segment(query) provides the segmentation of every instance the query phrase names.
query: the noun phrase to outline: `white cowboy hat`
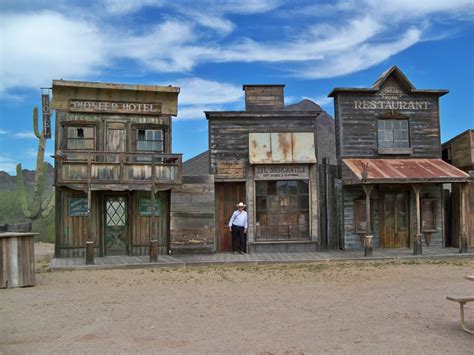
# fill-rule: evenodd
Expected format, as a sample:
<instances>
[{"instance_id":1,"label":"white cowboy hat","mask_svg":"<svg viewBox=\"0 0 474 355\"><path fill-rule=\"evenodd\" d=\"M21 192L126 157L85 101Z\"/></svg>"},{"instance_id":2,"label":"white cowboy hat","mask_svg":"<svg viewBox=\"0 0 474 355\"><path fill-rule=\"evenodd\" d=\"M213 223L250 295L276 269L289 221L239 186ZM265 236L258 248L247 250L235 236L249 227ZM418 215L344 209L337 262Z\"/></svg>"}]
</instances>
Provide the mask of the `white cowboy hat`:
<instances>
[{"instance_id":1,"label":"white cowboy hat","mask_svg":"<svg viewBox=\"0 0 474 355\"><path fill-rule=\"evenodd\" d=\"M235 206L240 207L246 207L246 205L242 202L240 202Z\"/></svg>"}]
</instances>

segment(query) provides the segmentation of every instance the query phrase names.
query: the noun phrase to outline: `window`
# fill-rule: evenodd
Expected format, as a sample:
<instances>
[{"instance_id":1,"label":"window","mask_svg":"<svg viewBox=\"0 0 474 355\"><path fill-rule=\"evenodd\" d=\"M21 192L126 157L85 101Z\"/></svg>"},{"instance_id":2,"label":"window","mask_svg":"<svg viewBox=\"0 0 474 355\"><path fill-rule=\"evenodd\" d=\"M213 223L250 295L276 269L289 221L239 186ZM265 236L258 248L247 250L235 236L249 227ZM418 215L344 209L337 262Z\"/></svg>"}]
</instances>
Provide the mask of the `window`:
<instances>
[{"instance_id":1,"label":"window","mask_svg":"<svg viewBox=\"0 0 474 355\"><path fill-rule=\"evenodd\" d=\"M151 202L151 198L140 198L139 201L139 215L142 216L152 216ZM160 216L160 209L161 205L159 199L155 199L155 210L156 216Z\"/></svg>"},{"instance_id":2,"label":"window","mask_svg":"<svg viewBox=\"0 0 474 355\"><path fill-rule=\"evenodd\" d=\"M136 150L139 151L163 152L164 148L163 134L163 130L151 129L137 129L136 146Z\"/></svg>"},{"instance_id":3,"label":"window","mask_svg":"<svg viewBox=\"0 0 474 355\"><path fill-rule=\"evenodd\" d=\"M88 212L87 198L69 198L69 216L73 217L82 216L87 216Z\"/></svg>"},{"instance_id":4,"label":"window","mask_svg":"<svg viewBox=\"0 0 474 355\"><path fill-rule=\"evenodd\" d=\"M67 129L67 149L76 150L94 150L95 146L94 131L94 127L73 127L69 126Z\"/></svg>"},{"instance_id":5,"label":"window","mask_svg":"<svg viewBox=\"0 0 474 355\"><path fill-rule=\"evenodd\" d=\"M309 188L307 180L286 180L282 181L256 181L256 219L257 225L256 240L282 240L309 239Z\"/></svg>"},{"instance_id":6,"label":"window","mask_svg":"<svg viewBox=\"0 0 474 355\"><path fill-rule=\"evenodd\" d=\"M410 148L409 137L408 119L378 119L378 148Z\"/></svg>"}]
</instances>

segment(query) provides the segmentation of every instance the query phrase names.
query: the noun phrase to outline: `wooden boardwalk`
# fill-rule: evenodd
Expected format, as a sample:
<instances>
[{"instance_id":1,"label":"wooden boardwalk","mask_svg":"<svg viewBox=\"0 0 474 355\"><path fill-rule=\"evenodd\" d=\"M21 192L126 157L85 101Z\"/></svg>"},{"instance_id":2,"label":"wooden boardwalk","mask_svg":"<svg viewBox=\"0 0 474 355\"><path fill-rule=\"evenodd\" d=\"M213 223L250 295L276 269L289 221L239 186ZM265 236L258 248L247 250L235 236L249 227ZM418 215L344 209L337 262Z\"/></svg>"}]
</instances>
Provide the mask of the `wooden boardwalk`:
<instances>
[{"instance_id":1,"label":"wooden boardwalk","mask_svg":"<svg viewBox=\"0 0 474 355\"><path fill-rule=\"evenodd\" d=\"M223 265L287 263L327 262L332 261L353 261L386 260L430 259L449 258L474 258L474 249L470 249L468 253L460 254L458 248L424 247L422 255L412 255L412 249L374 249L372 258L363 257L363 251L359 250L346 251L336 250L330 250L317 252L269 253L237 254L225 253L203 254L159 255L157 263L149 263L149 256L118 256L96 257L94 265L85 265L85 258L53 258L50 264L51 270L99 269L122 268L167 267L181 267L205 265Z\"/></svg>"}]
</instances>

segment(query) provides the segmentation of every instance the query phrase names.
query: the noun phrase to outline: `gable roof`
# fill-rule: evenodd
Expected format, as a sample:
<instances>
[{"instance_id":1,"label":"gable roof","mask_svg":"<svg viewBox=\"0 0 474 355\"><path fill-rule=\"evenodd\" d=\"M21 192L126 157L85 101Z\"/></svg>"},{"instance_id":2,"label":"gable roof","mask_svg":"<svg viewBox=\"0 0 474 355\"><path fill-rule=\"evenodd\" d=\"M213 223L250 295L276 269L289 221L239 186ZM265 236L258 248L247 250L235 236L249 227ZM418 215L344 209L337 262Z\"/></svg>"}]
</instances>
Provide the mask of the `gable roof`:
<instances>
[{"instance_id":1,"label":"gable roof","mask_svg":"<svg viewBox=\"0 0 474 355\"><path fill-rule=\"evenodd\" d=\"M193 176L201 176L209 174L209 152L208 150L195 156L185 161L182 166L183 170L183 175L186 176L190 175Z\"/></svg>"},{"instance_id":2,"label":"gable roof","mask_svg":"<svg viewBox=\"0 0 474 355\"><path fill-rule=\"evenodd\" d=\"M389 78L393 76L397 78L399 83L403 86L408 93L413 94L429 94L440 97L450 92L449 90L443 89L417 89L410 81L402 71L396 66L390 66L375 82L371 88L334 88L328 95L328 97L335 97L339 93L375 93L379 91L382 86Z\"/></svg>"}]
</instances>

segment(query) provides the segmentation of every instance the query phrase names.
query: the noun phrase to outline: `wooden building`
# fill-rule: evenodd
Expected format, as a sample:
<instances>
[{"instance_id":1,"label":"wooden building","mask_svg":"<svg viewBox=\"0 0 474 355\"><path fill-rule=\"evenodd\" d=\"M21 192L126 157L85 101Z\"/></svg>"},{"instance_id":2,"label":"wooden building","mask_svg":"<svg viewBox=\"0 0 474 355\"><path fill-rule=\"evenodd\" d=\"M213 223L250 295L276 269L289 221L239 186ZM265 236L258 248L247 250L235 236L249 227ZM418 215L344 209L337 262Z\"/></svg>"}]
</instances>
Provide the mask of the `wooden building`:
<instances>
[{"instance_id":1,"label":"wooden building","mask_svg":"<svg viewBox=\"0 0 474 355\"><path fill-rule=\"evenodd\" d=\"M328 197L321 200L320 188L321 180L319 176L323 161L325 166L335 163L334 125L332 120L319 106L308 100L289 106L284 105L284 85L244 85L246 110L242 111L205 112L209 126L209 171L214 179L215 205L215 251L230 251L231 239L227 224L237 202L242 201L246 203L249 216L247 243L249 252L284 251L314 251L331 244L332 240L329 235L334 229L324 224L328 219L320 220L321 209L333 211L332 206L323 205L334 200ZM322 238L322 232L328 233Z\"/></svg>"},{"instance_id":2,"label":"wooden building","mask_svg":"<svg viewBox=\"0 0 474 355\"><path fill-rule=\"evenodd\" d=\"M52 87L53 97L52 108L56 111L55 144L56 234L56 257L86 257L88 263L93 263L93 256L124 255L151 255L151 260L155 260L157 253L168 254L170 247L170 208L171 190L181 184L182 159L180 154L171 154L172 116L177 116L177 103L179 88L173 87L98 83L54 80Z\"/></svg>"},{"instance_id":3,"label":"wooden building","mask_svg":"<svg viewBox=\"0 0 474 355\"><path fill-rule=\"evenodd\" d=\"M417 89L397 67L392 66L369 88L336 88L328 95L334 99L336 126L336 145L339 173L342 183L342 212L339 217L344 248L360 248L364 246L387 248L414 248L416 253L421 252L422 243L426 245L447 246L444 234L443 183L459 183L464 186L469 178L466 173L441 160L439 98L449 90Z\"/></svg>"},{"instance_id":4,"label":"wooden building","mask_svg":"<svg viewBox=\"0 0 474 355\"><path fill-rule=\"evenodd\" d=\"M172 253L203 253L216 251L215 242L214 176L209 173L209 152L206 151L184 162L183 167L182 185L174 189L171 198L171 249Z\"/></svg>"},{"instance_id":5,"label":"wooden building","mask_svg":"<svg viewBox=\"0 0 474 355\"><path fill-rule=\"evenodd\" d=\"M474 247L474 129L469 129L442 144L442 156L445 161L470 174L471 179L468 185L463 209L466 211L467 219L467 232L468 246ZM446 225L451 235L458 235L462 228L458 217L461 213L460 209L462 204L460 200L462 196L459 186L454 186L454 189L446 189L447 212L451 218L452 222ZM459 247L458 240L456 237L452 242L453 246Z\"/></svg>"}]
</instances>

